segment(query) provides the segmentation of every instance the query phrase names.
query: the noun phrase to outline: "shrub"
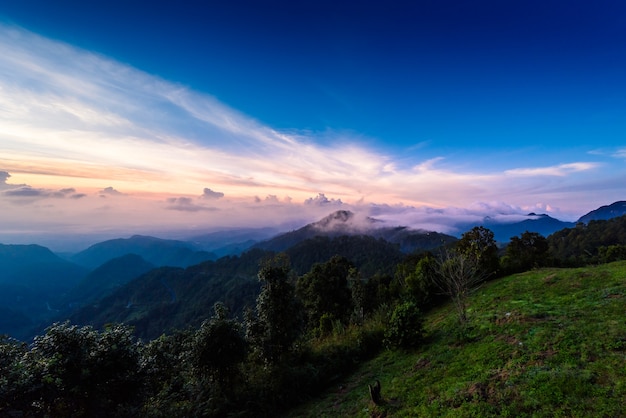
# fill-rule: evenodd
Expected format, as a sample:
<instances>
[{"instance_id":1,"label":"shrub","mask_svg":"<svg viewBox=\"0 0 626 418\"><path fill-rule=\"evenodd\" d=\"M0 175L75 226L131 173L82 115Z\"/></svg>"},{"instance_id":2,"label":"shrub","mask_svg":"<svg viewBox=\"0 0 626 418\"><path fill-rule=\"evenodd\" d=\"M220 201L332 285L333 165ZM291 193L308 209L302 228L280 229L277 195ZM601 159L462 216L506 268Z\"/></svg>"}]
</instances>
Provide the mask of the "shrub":
<instances>
[{"instance_id":1,"label":"shrub","mask_svg":"<svg viewBox=\"0 0 626 418\"><path fill-rule=\"evenodd\" d=\"M385 333L385 345L389 348L394 348L398 347L405 348L413 348L418 346L423 340L423 316L416 304L410 301L399 304L394 310Z\"/></svg>"}]
</instances>

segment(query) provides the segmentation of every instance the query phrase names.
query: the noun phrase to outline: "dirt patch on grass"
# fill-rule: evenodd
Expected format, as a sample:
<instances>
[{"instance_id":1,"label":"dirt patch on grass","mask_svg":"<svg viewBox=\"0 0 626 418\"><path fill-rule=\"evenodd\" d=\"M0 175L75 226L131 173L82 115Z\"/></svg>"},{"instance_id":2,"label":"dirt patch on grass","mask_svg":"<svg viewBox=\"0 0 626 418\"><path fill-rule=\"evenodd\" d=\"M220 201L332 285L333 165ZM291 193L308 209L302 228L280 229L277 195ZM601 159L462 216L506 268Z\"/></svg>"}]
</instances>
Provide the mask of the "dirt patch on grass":
<instances>
[{"instance_id":1,"label":"dirt patch on grass","mask_svg":"<svg viewBox=\"0 0 626 418\"><path fill-rule=\"evenodd\" d=\"M417 371L428 368L431 365L431 361L427 359L423 358L419 359L413 367L413 371Z\"/></svg>"},{"instance_id":2,"label":"dirt patch on grass","mask_svg":"<svg viewBox=\"0 0 626 418\"><path fill-rule=\"evenodd\" d=\"M542 281L545 284L549 285L554 284L557 280L557 275L553 273L543 278Z\"/></svg>"},{"instance_id":3,"label":"dirt patch on grass","mask_svg":"<svg viewBox=\"0 0 626 418\"><path fill-rule=\"evenodd\" d=\"M548 350L539 351L541 352L537 353L537 358L542 360L546 360L551 358L558 353L557 352L557 351L553 349L546 349Z\"/></svg>"},{"instance_id":4,"label":"dirt patch on grass","mask_svg":"<svg viewBox=\"0 0 626 418\"><path fill-rule=\"evenodd\" d=\"M506 312L505 314L501 315L496 315L495 318L495 323L498 325L504 325L516 322L519 322L522 317L522 314L518 312L512 311L514 312Z\"/></svg>"},{"instance_id":5,"label":"dirt patch on grass","mask_svg":"<svg viewBox=\"0 0 626 418\"><path fill-rule=\"evenodd\" d=\"M511 345L515 345L516 346L520 345L520 340L516 337L512 335L500 335L496 337L496 341L503 341Z\"/></svg>"}]
</instances>

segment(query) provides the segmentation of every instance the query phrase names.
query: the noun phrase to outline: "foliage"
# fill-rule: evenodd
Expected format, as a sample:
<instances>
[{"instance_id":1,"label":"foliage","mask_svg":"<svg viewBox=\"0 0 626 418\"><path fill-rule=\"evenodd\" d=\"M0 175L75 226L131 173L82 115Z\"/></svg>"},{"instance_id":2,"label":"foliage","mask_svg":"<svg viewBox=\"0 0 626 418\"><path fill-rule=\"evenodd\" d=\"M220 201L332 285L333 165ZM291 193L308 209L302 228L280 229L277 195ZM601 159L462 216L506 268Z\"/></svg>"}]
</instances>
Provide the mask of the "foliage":
<instances>
[{"instance_id":1,"label":"foliage","mask_svg":"<svg viewBox=\"0 0 626 418\"><path fill-rule=\"evenodd\" d=\"M352 264L344 257L335 256L325 263L315 264L309 273L302 276L298 279L296 288L297 293L307 313L309 328L314 328L321 324L320 320L322 317L333 318L345 323L352 311L352 295L348 285L350 274L354 272Z\"/></svg>"},{"instance_id":2,"label":"foliage","mask_svg":"<svg viewBox=\"0 0 626 418\"><path fill-rule=\"evenodd\" d=\"M377 274L384 275L392 274L396 263L400 261L403 256L398 246L382 239L378 239L371 236L353 236L345 235L332 238L320 236L301 242L286 250L294 270L299 275L305 274L317 263L324 263L337 255L344 257L350 261L361 273L366 279Z\"/></svg>"},{"instance_id":3,"label":"foliage","mask_svg":"<svg viewBox=\"0 0 626 418\"><path fill-rule=\"evenodd\" d=\"M418 307L414 302L404 302L395 307L388 325L385 332L385 343L389 349L398 347L405 348L416 348L423 340L423 316Z\"/></svg>"},{"instance_id":4,"label":"foliage","mask_svg":"<svg viewBox=\"0 0 626 418\"><path fill-rule=\"evenodd\" d=\"M470 293L474 291L480 284L484 282L487 275L481 268L480 257L475 257L473 253L463 252L445 252L435 263L435 273L434 277L435 283L443 295L450 297L453 303L460 324L462 328L466 327L469 321L468 314L468 300Z\"/></svg>"},{"instance_id":5,"label":"foliage","mask_svg":"<svg viewBox=\"0 0 626 418\"><path fill-rule=\"evenodd\" d=\"M600 246L598 249L598 258L601 263L608 263L621 260L626 260L626 245L618 244L619 245Z\"/></svg>"},{"instance_id":6,"label":"foliage","mask_svg":"<svg viewBox=\"0 0 626 418\"><path fill-rule=\"evenodd\" d=\"M513 273L526 271L535 268L547 266L549 262L549 247L547 239L538 233L526 231L519 236L512 237L506 248L502 263L504 269L511 274Z\"/></svg>"},{"instance_id":7,"label":"foliage","mask_svg":"<svg viewBox=\"0 0 626 418\"><path fill-rule=\"evenodd\" d=\"M499 267L498 249L495 241L493 232L482 226L478 226L462 234L461 239L456 243L455 248L457 252L466 258L480 270L485 277L491 277L497 275Z\"/></svg>"},{"instance_id":8,"label":"foliage","mask_svg":"<svg viewBox=\"0 0 626 418\"><path fill-rule=\"evenodd\" d=\"M24 368L22 359L27 352L27 347L25 343L21 343L5 336L0 336L0 415L8 416L17 414L21 411L26 411L32 398L31 394L34 384L32 373Z\"/></svg>"},{"instance_id":9,"label":"foliage","mask_svg":"<svg viewBox=\"0 0 626 418\"><path fill-rule=\"evenodd\" d=\"M260 261L274 254L259 250L252 250L237 257L225 257L215 261L209 261L183 269L182 268L162 267L151 271L126 284L108 296L100 300L97 305L91 304L73 313L70 317L72 323L92 326L99 329L109 322L122 322L134 327L136 336L145 340L157 338L164 333L171 333L178 329L184 329L189 326L198 328L204 320L212 314L214 303L222 301L236 317L241 315L246 307L254 304L260 290L260 284L257 278Z\"/></svg>"},{"instance_id":10,"label":"foliage","mask_svg":"<svg viewBox=\"0 0 626 418\"><path fill-rule=\"evenodd\" d=\"M238 321L228 318L228 313L226 307L218 302L215 306L215 315L210 319L203 322L199 329L195 334L191 348L193 365L196 372L202 378L216 382L220 389L225 392L229 390L238 377L238 366L245 360L247 346L243 333L242 326Z\"/></svg>"},{"instance_id":11,"label":"foliage","mask_svg":"<svg viewBox=\"0 0 626 418\"><path fill-rule=\"evenodd\" d=\"M163 335L147 343L141 350L142 358L141 362L145 383L147 396L143 403L142 415L152 417L190 416L192 407L191 401L196 395L196 389L194 385L194 375L189 368L194 333L190 330L180 330L169 335Z\"/></svg>"},{"instance_id":12,"label":"foliage","mask_svg":"<svg viewBox=\"0 0 626 418\"><path fill-rule=\"evenodd\" d=\"M436 294L438 290L435 284L435 278L437 261L432 253L426 253L418 254L407 257L405 261L399 264L396 270L396 279L401 282L404 291L405 297L413 301L423 310L432 306L436 301Z\"/></svg>"},{"instance_id":13,"label":"foliage","mask_svg":"<svg viewBox=\"0 0 626 418\"><path fill-rule=\"evenodd\" d=\"M289 351L301 332L301 317L302 311L300 305L295 297L295 287L290 276L289 259L284 255L279 255L268 261L262 266L258 275L263 287L257 299L256 310L256 315L247 314L246 334L251 346L264 361L269 364L277 363L285 353Z\"/></svg>"},{"instance_id":14,"label":"foliage","mask_svg":"<svg viewBox=\"0 0 626 418\"><path fill-rule=\"evenodd\" d=\"M626 215L620 217L607 220L597 220L591 221L587 224L581 223L577 224L574 228L566 228L547 237L551 253L560 264L566 266L580 266L604 261L600 252L600 248L626 244Z\"/></svg>"},{"instance_id":15,"label":"foliage","mask_svg":"<svg viewBox=\"0 0 626 418\"><path fill-rule=\"evenodd\" d=\"M48 328L45 335L35 338L32 347L23 357L21 366L27 369L32 378L28 392L31 402L26 412L56 416L85 416L94 417L108 415L124 415L131 412L141 393L140 359L138 345L134 342L131 329L121 325L112 326L100 333L89 327L80 327L66 323L57 323Z\"/></svg>"}]
</instances>

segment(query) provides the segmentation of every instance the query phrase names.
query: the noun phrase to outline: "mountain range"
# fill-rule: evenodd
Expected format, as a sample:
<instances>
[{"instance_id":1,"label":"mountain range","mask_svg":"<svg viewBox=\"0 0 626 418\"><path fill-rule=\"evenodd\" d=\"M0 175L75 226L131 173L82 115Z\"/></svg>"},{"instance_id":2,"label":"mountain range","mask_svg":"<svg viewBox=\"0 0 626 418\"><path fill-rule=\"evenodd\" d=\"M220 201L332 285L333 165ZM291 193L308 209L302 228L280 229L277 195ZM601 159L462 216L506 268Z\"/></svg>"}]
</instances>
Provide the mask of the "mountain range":
<instances>
[{"instance_id":1,"label":"mountain range","mask_svg":"<svg viewBox=\"0 0 626 418\"><path fill-rule=\"evenodd\" d=\"M141 329L145 338L186 323L193 324L204 319L215 301L226 299L233 310L240 313L246 305L253 303L259 285L256 278L259 262L277 252L287 252L296 274L304 274L315 262L323 262L336 254L348 257L365 277L394 274L388 267L403 258L403 254L434 249L455 241L458 237L431 231L417 230L402 226L388 226L375 218L363 217L348 211L337 211L317 221L294 230L278 234L270 228L221 231L194 236L186 240L173 240L137 235L128 238L103 241L64 259L40 245L0 245L0 334L6 333L18 338L27 338L34 328L40 330L52 321L69 317L78 322L99 325L113 321L131 322ZM578 224L613 218L626 214L626 201L619 201L590 212L575 222L563 222L544 214L529 214L523 221L506 224L487 217L480 223L464 225L465 230L482 225L492 230L497 241L504 243L526 231L537 232L545 236Z\"/></svg>"},{"instance_id":2,"label":"mountain range","mask_svg":"<svg viewBox=\"0 0 626 418\"><path fill-rule=\"evenodd\" d=\"M307 225L299 229L278 235L273 238L255 244L252 248L259 248L278 252L283 251L305 240L320 236L331 238L342 236L367 235L397 245L402 252L409 253L418 250L429 250L455 241L457 239L452 236L436 232L421 230L414 230L407 227L399 226L391 227L385 226L382 222L370 217L360 218L351 211L339 210L316 222Z\"/></svg>"},{"instance_id":3,"label":"mountain range","mask_svg":"<svg viewBox=\"0 0 626 418\"><path fill-rule=\"evenodd\" d=\"M147 236L135 235L127 239L114 239L98 243L72 256L70 260L77 264L93 269L112 259L129 254L137 254L156 266L166 266L185 267L218 258L214 254L199 249L193 243L184 241L163 239Z\"/></svg>"}]
</instances>

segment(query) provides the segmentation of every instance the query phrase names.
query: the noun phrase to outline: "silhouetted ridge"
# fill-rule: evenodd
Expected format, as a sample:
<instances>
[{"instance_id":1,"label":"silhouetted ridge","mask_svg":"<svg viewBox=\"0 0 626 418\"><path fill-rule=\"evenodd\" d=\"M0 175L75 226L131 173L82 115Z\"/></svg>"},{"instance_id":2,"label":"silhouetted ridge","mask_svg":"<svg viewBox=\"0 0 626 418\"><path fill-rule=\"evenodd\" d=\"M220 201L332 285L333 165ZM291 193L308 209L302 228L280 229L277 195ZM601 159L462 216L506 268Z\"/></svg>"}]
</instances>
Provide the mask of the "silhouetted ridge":
<instances>
[{"instance_id":1,"label":"silhouetted ridge","mask_svg":"<svg viewBox=\"0 0 626 418\"><path fill-rule=\"evenodd\" d=\"M578 222L587 223L593 220L607 220L625 215L626 213L626 201L618 201L608 205L602 206L599 208L594 210L579 218Z\"/></svg>"},{"instance_id":2,"label":"silhouetted ridge","mask_svg":"<svg viewBox=\"0 0 626 418\"><path fill-rule=\"evenodd\" d=\"M148 236L135 235L127 239L115 239L102 242L94 245L72 257L72 261L91 268L95 268L112 259L129 254L136 254L156 266L164 266L185 267L216 258L213 254L205 251L199 251L191 243L182 241L162 239Z\"/></svg>"}]
</instances>

